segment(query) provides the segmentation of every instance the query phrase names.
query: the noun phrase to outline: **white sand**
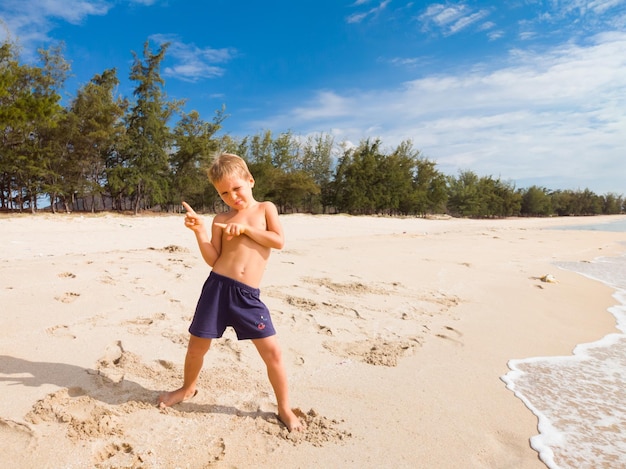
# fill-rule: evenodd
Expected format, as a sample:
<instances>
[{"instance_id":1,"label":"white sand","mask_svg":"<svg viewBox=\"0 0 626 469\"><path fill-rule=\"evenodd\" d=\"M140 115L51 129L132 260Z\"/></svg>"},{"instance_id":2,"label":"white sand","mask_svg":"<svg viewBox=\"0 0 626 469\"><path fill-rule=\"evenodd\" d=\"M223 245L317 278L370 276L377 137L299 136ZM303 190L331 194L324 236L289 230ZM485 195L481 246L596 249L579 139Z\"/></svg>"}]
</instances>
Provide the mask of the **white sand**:
<instances>
[{"instance_id":1,"label":"white sand","mask_svg":"<svg viewBox=\"0 0 626 469\"><path fill-rule=\"evenodd\" d=\"M238 342L230 329L207 355L197 397L165 411L154 406L158 393L180 386L189 323L203 282L210 269L200 258L193 234L183 226L182 216L42 215L0 216L0 468L83 468L87 467L198 468L210 467L369 468L545 468L527 441L537 432L536 419L500 380L511 358L569 354L576 344L595 340L614 330L614 319L606 310L614 301L608 287L573 273L557 269L551 262L589 260L622 252L623 233L547 230L554 225L607 222L617 217L474 221L290 215L282 216L287 238L285 250L273 252L262 286L262 297L270 308L288 366L293 404L307 414L308 430L294 437L275 419L275 401L257 353L249 342ZM537 277L553 273L559 283L543 283Z\"/></svg>"}]
</instances>

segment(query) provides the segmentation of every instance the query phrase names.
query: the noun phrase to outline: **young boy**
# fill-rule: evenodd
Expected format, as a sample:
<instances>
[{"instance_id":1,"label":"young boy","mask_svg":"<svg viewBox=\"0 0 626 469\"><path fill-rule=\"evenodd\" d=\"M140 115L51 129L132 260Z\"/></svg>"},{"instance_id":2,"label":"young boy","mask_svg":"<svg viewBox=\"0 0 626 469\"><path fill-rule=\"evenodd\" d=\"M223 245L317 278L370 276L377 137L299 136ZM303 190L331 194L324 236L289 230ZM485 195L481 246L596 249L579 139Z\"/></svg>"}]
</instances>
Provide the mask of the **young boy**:
<instances>
[{"instance_id":1,"label":"young boy","mask_svg":"<svg viewBox=\"0 0 626 469\"><path fill-rule=\"evenodd\" d=\"M284 235L275 205L270 202L257 202L251 193L255 182L244 160L236 155L224 153L216 158L209 170L209 179L230 211L218 214L214 217L209 238L201 217L186 203L182 203L186 211L185 225L194 232L203 258L213 268L203 287L189 331L190 335L184 366L184 378L182 388L159 395L158 403L160 407L168 407L191 397L196 393L196 385L203 363L204 356L210 347L212 339L220 338L227 326L233 326L239 340L251 339L267 368L268 376L276 397L278 406L278 417L290 432L302 429L303 424L290 408L287 378L280 347L277 340L268 309L259 298L259 288L262 276L272 249L283 249Z\"/></svg>"}]
</instances>

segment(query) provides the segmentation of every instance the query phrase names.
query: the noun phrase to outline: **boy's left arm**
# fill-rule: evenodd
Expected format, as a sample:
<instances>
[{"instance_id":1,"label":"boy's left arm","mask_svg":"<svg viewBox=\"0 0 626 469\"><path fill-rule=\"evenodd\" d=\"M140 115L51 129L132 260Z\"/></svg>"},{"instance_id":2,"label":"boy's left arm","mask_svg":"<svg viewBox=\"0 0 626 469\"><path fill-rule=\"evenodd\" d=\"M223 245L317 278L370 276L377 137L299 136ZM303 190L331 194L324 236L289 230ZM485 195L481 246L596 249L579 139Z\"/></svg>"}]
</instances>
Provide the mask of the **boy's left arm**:
<instances>
[{"instance_id":1,"label":"boy's left arm","mask_svg":"<svg viewBox=\"0 0 626 469\"><path fill-rule=\"evenodd\" d=\"M246 227L244 234L246 235L259 244L263 246L279 250L283 248L285 239L284 238L284 231L280 222L276 206L272 202L263 202L266 222L266 228L265 230L252 227Z\"/></svg>"},{"instance_id":2,"label":"boy's left arm","mask_svg":"<svg viewBox=\"0 0 626 469\"><path fill-rule=\"evenodd\" d=\"M280 222L276 206L272 203L267 201L262 203L266 224L266 228L262 229L246 225L235 223L230 224L218 223L214 223L225 231L226 235L230 237L243 235L247 236L262 246L275 249L282 249L284 245L284 234L282 226Z\"/></svg>"}]
</instances>

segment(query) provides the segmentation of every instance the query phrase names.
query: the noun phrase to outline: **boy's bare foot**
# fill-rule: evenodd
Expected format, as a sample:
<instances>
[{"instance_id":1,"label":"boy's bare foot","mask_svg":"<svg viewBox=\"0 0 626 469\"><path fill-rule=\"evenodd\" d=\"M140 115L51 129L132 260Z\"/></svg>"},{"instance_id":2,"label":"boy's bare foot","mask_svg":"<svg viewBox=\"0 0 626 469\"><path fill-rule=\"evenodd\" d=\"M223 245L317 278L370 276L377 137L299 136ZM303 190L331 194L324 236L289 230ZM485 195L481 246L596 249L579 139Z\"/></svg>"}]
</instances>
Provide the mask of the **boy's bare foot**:
<instances>
[{"instance_id":1,"label":"boy's bare foot","mask_svg":"<svg viewBox=\"0 0 626 469\"><path fill-rule=\"evenodd\" d=\"M306 426L302 420L290 409L286 409L286 410L282 412L280 410L277 414L278 419L286 426L289 432L305 430Z\"/></svg>"},{"instance_id":2,"label":"boy's bare foot","mask_svg":"<svg viewBox=\"0 0 626 469\"><path fill-rule=\"evenodd\" d=\"M197 390L185 390L184 388L180 388L174 391L164 393L159 396L157 402L159 408L163 408L170 407L185 400L191 399L197 394Z\"/></svg>"}]
</instances>

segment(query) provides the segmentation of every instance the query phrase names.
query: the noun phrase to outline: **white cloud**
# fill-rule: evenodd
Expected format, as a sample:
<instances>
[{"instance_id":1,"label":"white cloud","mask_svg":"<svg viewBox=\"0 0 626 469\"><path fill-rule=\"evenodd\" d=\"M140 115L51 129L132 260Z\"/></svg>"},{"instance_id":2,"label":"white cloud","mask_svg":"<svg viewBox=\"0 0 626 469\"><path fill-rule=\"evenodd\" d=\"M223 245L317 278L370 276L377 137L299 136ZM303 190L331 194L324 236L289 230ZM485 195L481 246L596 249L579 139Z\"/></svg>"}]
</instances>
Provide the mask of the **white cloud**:
<instances>
[{"instance_id":1,"label":"white cloud","mask_svg":"<svg viewBox=\"0 0 626 469\"><path fill-rule=\"evenodd\" d=\"M584 15L592 13L595 14L602 14L614 7L625 4L624 0L571 0L568 2L561 2L555 3L555 10L562 14L569 14L573 12L577 14Z\"/></svg>"},{"instance_id":2,"label":"white cloud","mask_svg":"<svg viewBox=\"0 0 626 469\"><path fill-rule=\"evenodd\" d=\"M545 34L547 24L551 28L551 33L562 32L567 32L575 37L584 32L596 32L608 29L623 30L626 24L626 0L580 0L558 1L553 0L546 5L533 10L537 12L534 17L520 21L522 39L534 38Z\"/></svg>"},{"instance_id":3,"label":"white cloud","mask_svg":"<svg viewBox=\"0 0 626 469\"><path fill-rule=\"evenodd\" d=\"M345 93L329 90L320 92L305 106L299 106L272 120L256 124L261 128L286 129L307 133L326 128L334 129L333 134L351 142L370 137L380 137L385 145L394 146L409 139L448 174L467 168L480 174L516 180L528 185L531 181L544 181L550 189L590 187L600 193L611 191L625 193L626 187L623 176L626 172L626 142L623 131L626 124L626 33L614 32L596 36L592 44L583 46L570 43L540 53L514 50L504 65L477 64L474 69L454 74L426 76L409 81L399 88ZM556 187L563 177L580 187Z\"/></svg>"},{"instance_id":4,"label":"white cloud","mask_svg":"<svg viewBox=\"0 0 626 469\"><path fill-rule=\"evenodd\" d=\"M335 118L342 116L353 116L354 108L359 105L352 98L339 96L338 94L328 91L322 91L317 94L316 100L308 107L299 107L295 108L291 111L291 115L299 121L307 121L319 119Z\"/></svg>"},{"instance_id":5,"label":"white cloud","mask_svg":"<svg viewBox=\"0 0 626 469\"><path fill-rule=\"evenodd\" d=\"M355 23L359 23L365 19L368 15L367 13L360 13L356 14L353 14L348 16L346 20L349 24Z\"/></svg>"},{"instance_id":6,"label":"white cloud","mask_svg":"<svg viewBox=\"0 0 626 469\"><path fill-rule=\"evenodd\" d=\"M377 7L372 8L366 12L356 13L348 16L346 20L349 23L359 23L369 16L376 16L387 7L391 0L384 0L379 3ZM369 2L366 0L362 0L355 2L354 6L360 6Z\"/></svg>"},{"instance_id":7,"label":"white cloud","mask_svg":"<svg viewBox=\"0 0 626 469\"><path fill-rule=\"evenodd\" d=\"M578 0L560 1L554 0L547 2L527 0L534 5L529 11L533 13L527 18L521 17L518 21L518 36L525 41L545 36L547 23L550 27L550 33L554 34L560 31L567 31L575 37L583 31L600 31L610 25L612 29L623 30L626 26L626 0ZM458 2L432 3L416 18L421 25L422 31L445 36L451 36L467 30L486 32L488 39L493 40L503 36L503 27L492 21L484 21L493 11L511 9L510 5L503 3L480 9L473 8L463 1ZM524 11L519 8L511 11ZM494 29L500 31L488 32Z\"/></svg>"},{"instance_id":8,"label":"white cloud","mask_svg":"<svg viewBox=\"0 0 626 469\"><path fill-rule=\"evenodd\" d=\"M39 44L50 41L49 33L55 28L57 21L67 22L73 24L79 24L91 15L105 15L113 7L112 3L104 0L9 0L1 0L0 5L0 20L5 26L0 28L0 40L5 40L9 38L13 40L18 40L23 49L24 56L28 58L34 55L35 49L34 44Z\"/></svg>"},{"instance_id":9,"label":"white cloud","mask_svg":"<svg viewBox=\"0 0 626 469\"><path fill-rule=\"evenodd\" d=\"M171 43L166 53L166 61L174 61L174 65L164 68L164 75L174 77L186 81L195 82L202 79L218 77L224 75L225 69L215 64L220 64L228 62L237 53L232 49L222 49L202 48L198 47L194 44L187 44L179 40L176 35L156 34L149 37L158 44Z\"/></svg>"},{"instance_id":10,"label":"white cloud","mask_svg":"<svg viewBox=\"0 0 626 469\"><path fill-rule=\"evenodd\" d=\"M483 10L460 18L451 25L449 29L449 34L455 34L465 29L471 25L479 21L489 14L487 10Z\"/></svg>"},{"instance_id":11,"label":"white cloud","mask_svg":"<svg viewBox=\"0 0 626 469\"><path fill-rule=\"evenodd\" d=\"M25 33L29 36L33 31L43 27L44 31L39 30L39 34L45 34L54 27L53 18L74 24L78 24L90 15L105 15L113 5L105 0L88 1L84 0L3 0L0 6L0 16L14 35L21 37Z\"/></svg>"},{"instance_id":12,"label":"white cloud","mask_svg":"<svg viewBox=\"0 0 626 469\"><path fill-rule=\"evenodd\" d=\"M131 3L135 3L146 6L150 6L156 3L159 0L128 0L130 4Z\"/></svg>"},{"instance_id":13,"label":"white cloud","mask_svg":"<svg viewBox=\"0 0 626 469\"><path fill-rule=\"evenodd\" d=\"M113 2L104 0L3 0L0 6L0 17L5 23L13 39L19 39L27 57L33 56L34 50L33 44L51 41L49 35L54 30L56 21L78 24L93 15L106 15L113 6ZM223 49L201 48L193 44L185 44L176 37L156 33L149 38L160 44L167 42L171 43L166 56L166 61L173 61L174 64L164 68L164 75L173 77L186 81L197 81L204 78L210 78L223 75L224 69L218 65L229 61L235 53L232 49ZM145 5L152 5L157 0L129 0L130 2ZM4 32L0 27L0 34ZM0 36L0 40L6 39Z\"/></svg>"},{"instance_id":14,"label":"white cloud","mask_svg":"<svg viewBox=\"0 0 626 469\"><path fill-rule=\"evenodd\" d=\"M404 66L413 67L418 65L421 61L419 58L413 58L415 57L408 58L404 58L396 57L389 60L389 63L399 66Z\"/></svg>"},{"instance_id":15,"label":"white cloud","mask_svg":"<svg viewBox=\"0 0 626 469\"><path fill-rule=\"evenodd\" d=\"M463 5L447 6L439 4L433 4L428 7L426 11L421 17L424 20L433 22L439 26L445 26L457 20L467 11L467 7Z\"/></svg>"},{"instance_id":16,"label":"white cloud","mask_svg":"<svg viewBox=\"0 0 626 469\"><path fill-rule=\"evenodd\" d=\"M489 31L487 35L490 41L494 41L502 38L505 34L503 30L495 30L493 31Z\"/></svg>"},{"instance_id":17,"label":"white cloud","mask_svg":"<svg viewBox=\"0 0 626 469\"><path fill-rule=\"evenodd\" d=\"M453 4L438 4L436 3L428 6L422 14L418 16L418 20L422 25L422 30L427 31L433 29L440 31L445 36L456 34L479 22L490 14L489 10L483 9L476 11L471 10L470 7L463 3ZM486 22L479 25L477 29L482 31L493 28L495 24L491 22Z\"/></svg>"},{"instance_id":18,"label":"white cloud","mask_svg":"<svg viewBox=\"0 0 626 469\"><path fill-rule=\"evenodd\" d=\"M85 0L32 0L19 2L18 12L26 13L30 16L49 17L57 18L73 24L77 24L84 20L87 16L94 15L105 15L113 6L112 2L104 0L95 0L91 1Z\"/></svg>"}]
</instances>

